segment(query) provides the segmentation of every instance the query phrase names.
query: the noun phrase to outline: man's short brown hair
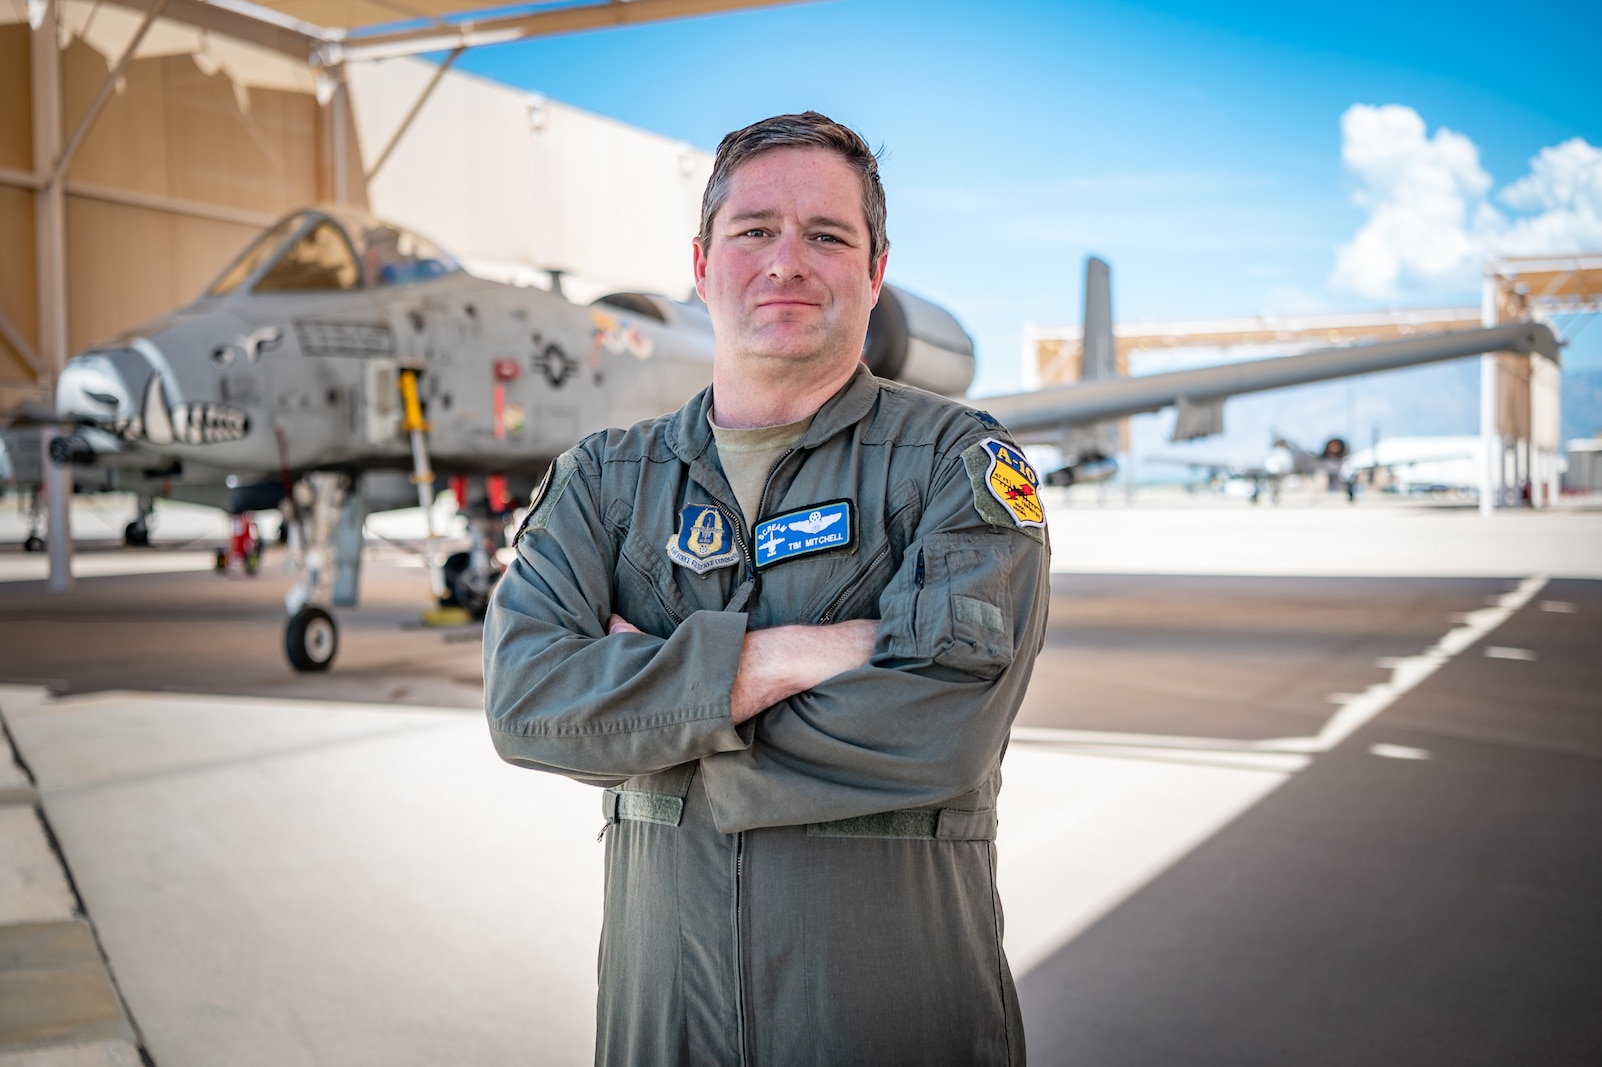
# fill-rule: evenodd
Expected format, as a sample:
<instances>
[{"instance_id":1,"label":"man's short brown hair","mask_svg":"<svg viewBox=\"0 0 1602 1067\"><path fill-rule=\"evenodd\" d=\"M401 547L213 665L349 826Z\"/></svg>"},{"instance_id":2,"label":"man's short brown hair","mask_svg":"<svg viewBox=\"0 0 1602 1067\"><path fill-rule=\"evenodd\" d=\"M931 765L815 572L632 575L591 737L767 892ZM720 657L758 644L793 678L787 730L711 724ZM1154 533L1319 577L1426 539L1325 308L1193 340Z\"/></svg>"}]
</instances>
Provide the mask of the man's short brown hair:
<instances>
[{"instance_id":1,"label":"man's short brown hair","mask_svg":"<svg viewBox=\"0 0 1602 1067\"><path fill-rule=\"evenodd\" d=\"M699 239L703 255L709 254L713 219L726 201L734 172L748 160L768 150L790 147L821 147L835 152L861 176L863 208L869 232L870 271L875 270L880 257L888 250L885 195L879 176L877 155L857 132L814 111L770 117L726 135L720 143L702 200Z\"/></svg>"}]
</instances>

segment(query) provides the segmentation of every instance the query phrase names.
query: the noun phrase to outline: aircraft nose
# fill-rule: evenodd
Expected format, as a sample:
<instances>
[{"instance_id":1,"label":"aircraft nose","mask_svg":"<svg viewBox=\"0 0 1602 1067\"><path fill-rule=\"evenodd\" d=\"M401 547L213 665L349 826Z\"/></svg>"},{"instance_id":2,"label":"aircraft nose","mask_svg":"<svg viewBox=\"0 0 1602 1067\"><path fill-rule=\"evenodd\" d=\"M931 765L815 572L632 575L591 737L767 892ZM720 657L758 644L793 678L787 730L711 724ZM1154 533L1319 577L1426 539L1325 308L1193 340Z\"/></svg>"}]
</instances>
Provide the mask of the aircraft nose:
<instances>
[{"instance_id":1,"label":"aircraft nose","mask_svg":"<svg viewBox=\"0 0 1602 1067\"><path fill-rule=\"evenodd\" d=\"M130 347L84 354L69 362L57 384L57 414L109 431L127 442L152 445L206 445L239 440L249 434L250 422L247 412L231 404L186 399L161 350L148 340L136 339Z\"/></svg>"},{"instance_id":2,"label":"aircraft nose","mask_svg":"<svg viewBox=\"0 0 1602 1067\"><path fill-rule=\"evenodd\" d=\"M134 413L139 390L149 376L149 367L135 382L127 372L138 368L122 368L109 354L91 353L68 361L57 381L56 402L57 414L66 418L84 421L97 426L109 427Z\"/></svg>"}]
</instances>

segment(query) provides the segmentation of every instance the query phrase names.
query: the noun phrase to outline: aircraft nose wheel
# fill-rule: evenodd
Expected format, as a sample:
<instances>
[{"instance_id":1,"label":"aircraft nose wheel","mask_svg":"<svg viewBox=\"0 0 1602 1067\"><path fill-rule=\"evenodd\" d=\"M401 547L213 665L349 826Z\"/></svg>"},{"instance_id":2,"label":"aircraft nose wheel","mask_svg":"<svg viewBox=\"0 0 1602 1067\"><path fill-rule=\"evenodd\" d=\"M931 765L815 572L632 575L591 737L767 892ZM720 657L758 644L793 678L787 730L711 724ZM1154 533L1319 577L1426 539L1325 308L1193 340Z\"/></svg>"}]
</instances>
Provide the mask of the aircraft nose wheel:
<instances>
[{"instance_id":1,"label":"aircraft nose wheel","mask_svg":"<svg viewBox=\"0 0 1602 1067\"><path fill-rule=\"evenodd\" d=\"M337 627L331 615L325 609L307 605L291 616L286 627L285 644L287 657L295 670L301 672L315 672L327 670L334 658L338 647Z\"/></svg>"}]
</instances>

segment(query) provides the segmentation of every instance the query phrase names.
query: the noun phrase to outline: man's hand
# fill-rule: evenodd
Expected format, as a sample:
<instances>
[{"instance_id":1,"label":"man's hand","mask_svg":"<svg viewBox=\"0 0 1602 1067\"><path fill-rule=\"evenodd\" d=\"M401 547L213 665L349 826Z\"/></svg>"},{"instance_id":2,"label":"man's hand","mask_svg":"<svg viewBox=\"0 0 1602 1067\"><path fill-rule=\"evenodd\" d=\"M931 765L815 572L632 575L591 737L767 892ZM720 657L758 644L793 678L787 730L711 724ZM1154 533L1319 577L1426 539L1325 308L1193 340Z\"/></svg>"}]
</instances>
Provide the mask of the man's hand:
<instances>
[{"instance_id":1,"label":"man's hand","mask_svg":"<svg viewBox=\"0 0 1602 1067\"><path fill-rule=\"evenodd\" d=\"M749 632L745 635L740 665L731 690L731 715L735 724L743 723L762 710L786 698L809 689L838 674L866 665L871 657L879 626L878 620L859 620L824 626L793 625Z\"/></svg>"},{"instance_id":2,"label":"man's hand","mask_svg":"<svg viewBox=\"0 0 1602 1067\"><path fill-rule=\"evenodd\" d=\"M731 715L735 724L743 723L767 707L814 686L836 675L868 664L880 626L877 620L859 620L824 626L791 625L750 632L745 635L739 668L731 690ZM643 632L615 613L607 621L608 635Z\"/></svg>"}]
</instances>

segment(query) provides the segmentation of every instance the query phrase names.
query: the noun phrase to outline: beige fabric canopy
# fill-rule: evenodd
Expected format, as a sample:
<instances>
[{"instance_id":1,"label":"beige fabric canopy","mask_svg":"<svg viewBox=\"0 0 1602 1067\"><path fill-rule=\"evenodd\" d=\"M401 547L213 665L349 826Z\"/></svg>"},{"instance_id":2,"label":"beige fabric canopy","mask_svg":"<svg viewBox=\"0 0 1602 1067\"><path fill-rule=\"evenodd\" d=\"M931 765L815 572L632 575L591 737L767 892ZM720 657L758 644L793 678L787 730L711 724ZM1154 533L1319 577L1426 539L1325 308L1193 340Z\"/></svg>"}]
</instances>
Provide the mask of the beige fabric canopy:
<instances>
[{"instance_id":1,"label":"beige fabric canopy","mask_svg":"<svg viewBox=\"0 0 1602 1067\"><path fill-rule=\"evenodd\" d=\"M798 2L794 0L583 0L577 3L482 4L464 0L261 0L170 0L165 16L196 27L230 35L322 65L505 42L531 36L543 36ZM114 4L142 11L149 8L148 0L109 0Z\"/></svg>"}]
</instances>

